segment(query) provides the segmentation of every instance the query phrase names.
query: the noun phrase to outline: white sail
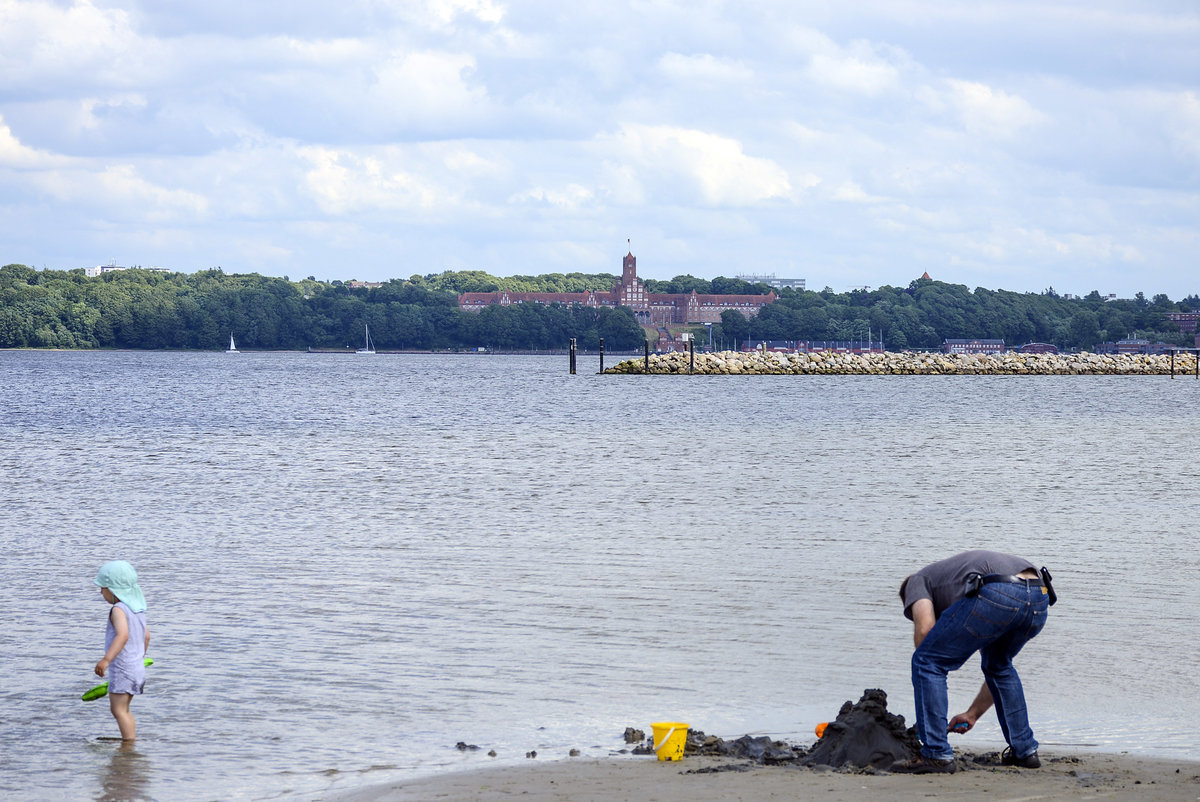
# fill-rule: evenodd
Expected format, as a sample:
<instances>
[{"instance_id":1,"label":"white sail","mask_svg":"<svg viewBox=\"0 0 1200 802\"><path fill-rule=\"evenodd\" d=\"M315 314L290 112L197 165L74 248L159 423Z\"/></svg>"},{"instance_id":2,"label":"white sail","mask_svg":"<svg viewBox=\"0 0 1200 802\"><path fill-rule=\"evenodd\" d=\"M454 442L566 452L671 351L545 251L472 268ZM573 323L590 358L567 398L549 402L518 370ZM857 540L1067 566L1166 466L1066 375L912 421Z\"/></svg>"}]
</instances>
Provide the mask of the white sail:
<instances>
[{"instance_id":1,"label":"white sail","mask_svg":"<svg viewBox=\"0 0 1200 802\"><path fill-rule=\"evenodd\" d=\"M235 344L233 336L231 332L229 347L225 353L234 354L240 353L237 349Z\"/></svg>"},{"instance_id":2,"label":"white sail","mask_svg":"<svg viewBox=\"0 0 1200 802\"><path fill-rule=\"evenodd\" d=\"M357 354L363 354L374 355L376 352L371 342L369 331L369 327L364 323L365 341L365 346L356 351Z\"/></svg>"}]
</instances>

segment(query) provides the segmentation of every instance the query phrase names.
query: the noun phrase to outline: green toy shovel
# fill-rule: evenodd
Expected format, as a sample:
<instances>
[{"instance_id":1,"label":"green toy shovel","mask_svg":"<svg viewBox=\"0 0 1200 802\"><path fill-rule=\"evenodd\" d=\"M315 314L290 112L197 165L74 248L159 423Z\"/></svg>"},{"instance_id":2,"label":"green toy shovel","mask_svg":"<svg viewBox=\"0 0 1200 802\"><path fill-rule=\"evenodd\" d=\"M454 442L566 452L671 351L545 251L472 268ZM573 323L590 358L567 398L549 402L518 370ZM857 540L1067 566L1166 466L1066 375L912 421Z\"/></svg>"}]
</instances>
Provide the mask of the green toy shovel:
<instances>
[{"instance_id":1,"label":"green toy shovel","mask_svg":"<svg viewBox=\"0 0 1200 802\"><path fill-rule=\"evenodd\" d=\"M106 681L90 689L83 694L81 698L84 701L91 701L107 695L109 683ZM144 658L144 666L149 667L154 661L150 658Z\"/></svg>"}]
</instances>

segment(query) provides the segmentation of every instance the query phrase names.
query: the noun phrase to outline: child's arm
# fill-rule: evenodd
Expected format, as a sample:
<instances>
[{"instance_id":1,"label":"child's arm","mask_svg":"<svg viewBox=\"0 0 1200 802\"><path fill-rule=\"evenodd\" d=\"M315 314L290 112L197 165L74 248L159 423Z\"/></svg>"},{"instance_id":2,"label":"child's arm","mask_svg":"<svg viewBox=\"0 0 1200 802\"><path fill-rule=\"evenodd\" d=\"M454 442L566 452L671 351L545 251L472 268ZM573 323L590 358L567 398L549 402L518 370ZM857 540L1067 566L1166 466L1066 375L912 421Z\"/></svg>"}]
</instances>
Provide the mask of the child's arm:
<instances>
[{"instance_id":1,"label":"child's arm","mask_svg":"<svg viewBox=\"0 0 1200 802\"><path fill-rule=\"evenodd\" d=\"M124 612L114 605L110 612L110 619L114 626L115 636L103 658L96 664L94 671L99 677L104 677L108 667L124 647L129 637L127 620Z\"/></svg>"},{"instance_id":2,"label":"child's arm","mask_svg":"<svg viewBox=\"0 0 1200 802\"><path fill-rule=\"evenodd\" d=\"M148 627L145 628L144 649L144 655L148 654L150 641L150 632Z\"/></svg>"}]
</instances>

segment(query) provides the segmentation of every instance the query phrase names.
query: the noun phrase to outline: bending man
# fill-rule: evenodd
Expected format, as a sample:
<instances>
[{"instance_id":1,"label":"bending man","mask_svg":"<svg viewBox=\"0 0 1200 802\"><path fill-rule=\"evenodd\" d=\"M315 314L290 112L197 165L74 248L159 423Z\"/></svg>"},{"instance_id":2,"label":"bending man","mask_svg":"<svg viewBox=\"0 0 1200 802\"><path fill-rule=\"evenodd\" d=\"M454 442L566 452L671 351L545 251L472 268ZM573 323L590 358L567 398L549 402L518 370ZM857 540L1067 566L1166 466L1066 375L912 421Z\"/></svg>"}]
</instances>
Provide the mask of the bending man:
<instances>
[{"instance_id":1,"label":"bending man","mask_svg":"<svg viewBox=\"0 0 1200 802\"><path fill-rule=\"evenodd\" d=\"M1003 764L1031 768L1039 768L1038 745L1030 728L1022 685L1012 661L1026 643L1042 630L1053 593L1030 561L994 551L973 550L936 562L907 577L899 587L905 616L913 621L915 650L911 659L917 733L923 748L915 759L894 764L891 771L918 774L955 772L954 753L947 736L948 731L967 732L993 704L1008 747L1001 756ZM947 675L979 651L985 682L969 709L948 722Z\"/></svg>"}]
</instances>

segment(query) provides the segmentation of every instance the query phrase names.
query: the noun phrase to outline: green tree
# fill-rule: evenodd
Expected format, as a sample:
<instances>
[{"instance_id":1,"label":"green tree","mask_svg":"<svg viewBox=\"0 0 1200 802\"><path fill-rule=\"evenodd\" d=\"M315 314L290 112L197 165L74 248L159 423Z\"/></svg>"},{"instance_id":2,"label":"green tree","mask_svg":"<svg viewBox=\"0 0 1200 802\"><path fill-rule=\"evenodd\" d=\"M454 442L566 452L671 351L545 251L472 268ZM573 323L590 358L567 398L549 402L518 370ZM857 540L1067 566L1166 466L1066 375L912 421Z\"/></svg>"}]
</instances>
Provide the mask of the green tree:
<instances>
[{"instance_id":1,"label":"green tree","mask_svg":"<svg viewBox=\"0 0 1200 802\"><path fill-rule=\"evenodd\" d=\"M742 313L736 310L728 309L721 312L721 325L723 333L735 341L732 347L737 347L738 343L747 339L750 332L750 322Z\"/></svg>"},{"instance_id":2,"label":"green tree","mask_svg":"<svg viewBox=\"0 0 1200 802\"><path fill-rule=\"evenodd\" d=\"M1091 349L1099 339L1100 329L1098 317L1093 311L1086 309L1076 312L1069 320L1069 337L1071 346L1083 349Z\"/></svg>"}]
</instances>

